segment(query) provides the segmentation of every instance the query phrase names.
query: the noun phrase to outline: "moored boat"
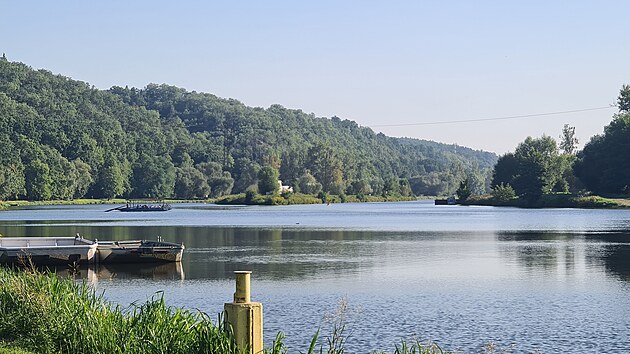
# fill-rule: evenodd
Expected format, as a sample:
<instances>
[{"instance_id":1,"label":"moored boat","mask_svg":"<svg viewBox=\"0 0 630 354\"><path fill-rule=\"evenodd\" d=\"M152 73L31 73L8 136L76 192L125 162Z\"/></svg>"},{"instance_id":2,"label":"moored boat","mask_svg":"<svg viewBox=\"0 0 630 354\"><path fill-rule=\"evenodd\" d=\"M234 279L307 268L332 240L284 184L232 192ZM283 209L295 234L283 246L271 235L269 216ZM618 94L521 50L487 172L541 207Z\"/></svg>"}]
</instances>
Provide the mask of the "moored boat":
<instances>
[{"instance_id":1,"label":"moored boat","mask_svg":"<svg viewBox=\"0 0 630 354\"><path fill-rule=\"evenodd\" d=\"M129 241L97 241L98 258L101 263L134 263L157 262L180 262L185 246L182 244L160 241L142 240L131 240Z\"/></svg>"},{"instance_id":2,"label":"moored boat","mask_svg":"<svg viewBox=\"0 0 630 354\"><path fill-rule=\"evenodd\" d=\"M185 246L181 244L161 241L143 240L115 241L93 241L82 238L78 233L76 237L0 237L0 264L27 264L41 265L103 263L153 263L180 262Z\"/></svg>"},{"instance_id":3,"label":"moored boat","mask_svg":"<svg viewBox=\"0 0 630 354\"><path fill-rule=\"evenodd\" d=\"M0 237L0 263L3 264L26 264L30 263L46 265L75 263L80 264L97 262L97 246L96 242L78 237Z\"/></svg>"},{"instance_id":4,"label":"moored boat","mask_svg":"<svg viewBox=\"0 0 630 354\"><path fill-rule=\"evenodd\" d=\"M172 209L171 205L163 201L138 201L130 200L123 206L121 206L107 210L106 212L114 211L129 212L142 212L163 211L167 211Z\"/></svg>"}]
</instances>

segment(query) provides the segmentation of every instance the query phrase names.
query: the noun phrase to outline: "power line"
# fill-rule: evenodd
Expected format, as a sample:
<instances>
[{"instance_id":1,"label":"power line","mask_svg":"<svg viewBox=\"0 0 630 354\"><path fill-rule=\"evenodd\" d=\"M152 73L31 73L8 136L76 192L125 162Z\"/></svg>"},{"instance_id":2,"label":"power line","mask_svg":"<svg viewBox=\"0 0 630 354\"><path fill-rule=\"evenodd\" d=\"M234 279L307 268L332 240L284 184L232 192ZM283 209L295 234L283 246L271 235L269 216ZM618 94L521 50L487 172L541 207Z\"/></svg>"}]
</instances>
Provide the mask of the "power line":
<instances>
[{"instance_id":1,"label":"power line","mask_svg":"<svg viewBox=\"0 0 630 354\"><path fill-rule=\"evenodd\" d=\"M462 123L474 122L491 121L506 120L527 118L574 113L592 111L616 108L615 104L610 106L590 108L583 109L562 111L552 112L533 114L524 115L508 116L487 118L469 119L464 120L442 121L425 122L413 123L395 124L391 124L371 125L371 127L391 127L410 126L433 125L445 124Z\"/></svg>"}]
</instances>

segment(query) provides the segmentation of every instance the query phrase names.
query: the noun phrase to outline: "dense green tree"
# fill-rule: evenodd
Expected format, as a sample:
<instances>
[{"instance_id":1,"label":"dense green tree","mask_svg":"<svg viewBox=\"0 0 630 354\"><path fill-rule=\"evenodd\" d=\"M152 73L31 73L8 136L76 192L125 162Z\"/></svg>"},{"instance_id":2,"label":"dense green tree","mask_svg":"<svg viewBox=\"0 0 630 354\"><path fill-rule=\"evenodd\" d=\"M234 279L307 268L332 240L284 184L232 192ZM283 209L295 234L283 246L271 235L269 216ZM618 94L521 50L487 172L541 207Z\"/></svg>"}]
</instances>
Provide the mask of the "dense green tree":
<instances>
[{"instance_id":1,"label":"dense green tree","mask_svg":"<svg viewBox=\"0 0 630 354\"><path fill-rule=\"evenodd\" d=\"M274 194L278 192L280 188L278 181L279 177L279 173L278 170L271 166L266 166L261 168L258 174L258 190L260 194Z\"/></svg>"},{"instance_id":2,"label":"dense green tree","mask_svg":"<svg viewBox=\"0 0 630 354\"><path fill-rule=\"evenodd\" d=\"M25 185L24 167L21 162L21 161L17 160L0 166L0 200L15 199L20 195L26 194Z\"/></svg>"},{"instance_id":3,"label":"dense green tree","mask_svg":"<svg viewBox=\"0 0 630 354\"><path fill-rule=\"evenodd\" d=\"M383 195L399 195L400 191L399 178L398 178L394 176L390 176L384 180L383 193Z\"/></svg>"},{"instance_id":4,"label":"dense green tree","mask_svg":"<svg viewBox=\"0 0 630 354\"><path fill-rule=\"evenodd\" d=\"M228 171L223 171L221 164L214 162L206 162L197 165L196 167L203 173L206 178L211 189L211 197L215 198L218 197L230 194L234 185L234 180Z\"/></svg>"},{"instance_id":5,"label":"dense green tree","mask_svg":"<svg viewBox=\"0 0 630 354\"><path fill-rule=\"evenodd\" d=\"M623 85L621 89L620 90L620 94L619 94L617 103L618 107L620 113L625 113L630 112L630 85Z\"/></svg>"},{"instance_id":6,"label":"dense green tree","mask_svg":"<svg viewBox=\"0 0 630 354\"><path fill-rule=\"evenodd\" d=\"M460 182L458 189L456 190L456 194L459 200L461 201L465 201L470 197L472 193L469 186L469 179L467 178Z\"/></svg>"},{"instance_id":7,"label":"dense green tree","mask_svg":"<svg viewBox=\"0 0 630 354\"><path fill-rule=\"evenodd\" d=\"M571 155L575 154L577 150L577 146L579 142L575 135L575 127L570 126L566 123L563 128L562 133L560 137L560 148L564 154Z\"/></svg>"},{"instance_id":8,"label":"dense green tree","mask_svg":"<svg viewBox=\"0 0 630 354\"><path fill-rule=\"evenodd\" d=\"M329 192L334 189L343 184L342 178L343 174L341 161L333 149L322 144L319 144L309 149L308 154L310 158L308 165L313 174L322 185L323 190Z\"/></svg>"},{"instance_id":9,"label":"dense green tree","mask_svg":"<svg viewBox=\"0 0 630 354\"><path fill-rule=\"evenodd\" d=\"M176 177L174 190L176 198L186 199L203 198L207 198L211 190L203 173L197 169L191 166L185 166L180 168L176 168Z\"/></svg>"},{"instance_id":10,"label":"dense green tree","mask_svg":"<svg viewBox=\"0 0 630 354\"><path fill-rule=\"evenodd\" d=\"M74 167L73 171L76 173L72 177L72 182L73 198L81 198L86 195L90 187L94 182L92 175L92 171L90 166L79 158L72 161Z\"/></svg>"},{"instance_id":11,"label":"dense green tree","mask_svg":"<svg viewBox=\"0 0 630 354\"><path fill-rule=\"evenodd\" d=\"M310 172L311 171L307 171L299 177L297 182L298 190L302 193L307 194L311 194L316 195L322 191L322 186Z\"/></svg>"},{"instance_id":12,"label":"dense green tree","mask_svg":"<svg viewBox=\"0 0 630 354\"><path fill-rule=\"evenodd\" d=\"M52 179L50 176L50 169L47 164L36 158L35 160L31 161L25 169L25 178L26 182L25 186L26 190L26 197L30 200L47 200L52 198Z\"/></svg>"},{"instance_id":13,"label":"dense green tree","mask_svg":"<svg viewBox=\"0 0 630 354\"><path fill-rule=\"evenodd\" d=\"M500 157L495 167L493 175L493 188L502 184L512 186L516 193L531 203L535 203L543 194L564 189L567 184L565 180L565 171L569 169L569 159L560 156L556 142L553 138L544 135L540 138L529 137L518 145L514 153L509 153Z\"/></svg>"},{"instance_id":14,"label":"dense green tree","mask_svg":"<svg viewBox=\"0 0 630 354\"><path fill-rule=\"evenodd\" d=\"M154 156L142 154L134 166L133 173L134 188L131 195L135 197L160 198L165 198L172 195L174 191L176 175L176 171L174 165L168 158L161 156Z\"/></svg>"},{"instance_id":15,"label":"dense green tree","mask_svg":"<svg viewBox=\"0 0 630 354\"><path fill-rule=\"evenodd\" d=\"M630 185L630 139L630 112L615 115L612 121L604 130L604 134L593 137L579 154L574 167L574 173L584 184L587 189L599 194L618 194L625 193Z\"/></svg>"},{"instance_id":16,"label":"dense green tree","mask_svg":"<svg viewBox=\"0 0 630 354\"><path fill-rule=\"evenodd\" d=\"M411 197L413 196L413 192L410 185L409 181L405 178L401 178L399 181L399 187L400 195L404 197Z\"/></svg>"},{"instance_id":17,"label":"dense green tree","mask_svg":"<svg viewBox=\"0 0 630 354\"><path fill-rule=\"evenodd\" d=\"M209 184L211 188L211 197L215 198L223 196L228 195L232 192L234 185L234 180L231 176L230 172L224 170L220 176L214 176L209 179Z\"/></svg>"},{"instance_id":18,"label":"dense green tree","mask_svg":"<svg viewBox=\"0 0 630 354\"><path fill-rule=\"evenodd\" d=\"M241 193L244 192L248 189L255 187L257 182L260 166L256 163L247 158L241 158L237 160L236 159L235 168L233 169L234 181L235 179L233 191L237 193Z\"/></svg>"},{"instance_id":19,"label":"dense green tree","mask_svg":"<svg viewBox=\"0 0 630 354\"><path fill-rule=\"evenodd\" d=\"M121 165L110 153L105 159L104 166L100 169L98 181L93 189L95 189L94 194L96 196L103 197L109 199L121 196L126 192L125 183L125 176L121 167Z\"/></svg>"},{"instance_id":20,"label":"dense green tree","mask_svg":"<svg viewBox=\"0 0 630 354\"><path fill-rule=\"evenodd\" d=\"M514 190L510 185L511 184L504 184L502 183L496 186L495 186L493 190L492 195L494 199L500 202L507 202L512 200L516 198L516 194Z\"/></svg>"},{"instance_id":21,"label":"dense green tree","mask_svg":"<svg viewBox=\"0 0 630 354\"><path fill-rule=\"evenodd\" d=\"M360 195L358 194L365 195L369 195L373 194L373 193L372 187L369 181L365 179L359 179L361 180L357 180L353 181L347 189L347 193L351 194Z\"/></svg>"}]
</instances>

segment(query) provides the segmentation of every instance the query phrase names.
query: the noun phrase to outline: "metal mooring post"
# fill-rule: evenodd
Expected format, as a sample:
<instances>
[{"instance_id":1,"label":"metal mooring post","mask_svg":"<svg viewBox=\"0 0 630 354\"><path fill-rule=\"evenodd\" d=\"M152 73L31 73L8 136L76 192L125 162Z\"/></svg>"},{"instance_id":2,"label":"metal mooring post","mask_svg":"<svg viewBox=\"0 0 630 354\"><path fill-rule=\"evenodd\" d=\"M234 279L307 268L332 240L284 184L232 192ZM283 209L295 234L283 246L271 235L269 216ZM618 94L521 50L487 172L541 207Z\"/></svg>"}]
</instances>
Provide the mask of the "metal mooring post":
<instances>
[{"instance_id":1,"label":"metal mooring post","mask_svg":"<svg viewBox=\"0 0 630 354\"><path fill-rule=\"evenodd\" d=\"M251 302L250 279L251 271L235 271L236 279L236 291L234 295L233 303L224 303L225 318L226 324L232 328L237 346L246 352L252 354L262 353L263 349L263 316L262 303Z\"/></svg>"}]
</instances>

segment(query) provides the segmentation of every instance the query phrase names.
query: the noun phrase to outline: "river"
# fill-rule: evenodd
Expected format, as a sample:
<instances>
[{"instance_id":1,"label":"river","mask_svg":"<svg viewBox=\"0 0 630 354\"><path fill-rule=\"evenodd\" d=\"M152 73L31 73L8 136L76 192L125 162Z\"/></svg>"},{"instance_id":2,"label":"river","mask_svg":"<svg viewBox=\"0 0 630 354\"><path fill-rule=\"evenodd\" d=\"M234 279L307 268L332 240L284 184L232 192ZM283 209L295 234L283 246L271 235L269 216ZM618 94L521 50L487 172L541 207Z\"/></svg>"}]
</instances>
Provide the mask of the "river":
<instances>
[{"instance_id":1,"label":"river","mask_svg":"<svg viewBox=\"0 0 630 354\"><path fill-rule=\"evenodd\" d=\"M332 319L346 319L347 353L366 353L376 350L392 351L400 339L437 342L444 349L467 353L480 353L488 343L515 353L545 352L618 353L630 351L630 210L530 209L450 206L435 206L429 201L410 202L283 206L226 207L208 204L176 204L170 212L133 213L103 212L112 207L105 205L35 207L0 212L0 233L6 236L70 236L80 233L83 237L102 240L157 239L184 243L186 248L182 265L102 267L95 271L83 270L85 276L108 300L126 306L162 293L169 305L201 310L215 317L234 294L233 270L252 270L252 300L264 303L265 342L268 346L281 329L291 352L305 351L318 328L328 334ZM337 313L339 302L348 303L344 314Z\"/></svg>"}]
</instances>

